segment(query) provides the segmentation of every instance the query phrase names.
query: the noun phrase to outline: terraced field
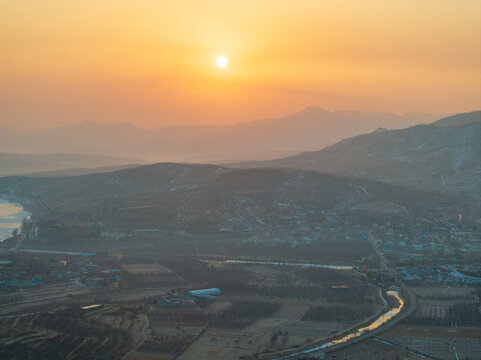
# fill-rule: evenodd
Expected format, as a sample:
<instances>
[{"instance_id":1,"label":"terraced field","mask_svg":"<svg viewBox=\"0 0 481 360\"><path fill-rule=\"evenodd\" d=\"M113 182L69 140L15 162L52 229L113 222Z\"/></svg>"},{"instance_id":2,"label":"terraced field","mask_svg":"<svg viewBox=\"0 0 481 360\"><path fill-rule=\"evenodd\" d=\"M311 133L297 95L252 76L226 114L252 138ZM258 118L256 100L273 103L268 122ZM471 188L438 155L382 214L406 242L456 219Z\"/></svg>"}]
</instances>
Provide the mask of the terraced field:
<instances>
[{"instance_id":1,"label":"terraced field","mask_svg":"<svg viewBox=\"0 0 481 360\"><path fill-rule=\"evenodd\" d=\"M53 313L46 313L4 318L0 320L0 358L5 359L68 359L91 358L95 353L95 358L101 359L114 358L119 358L129 350L133 343L133 339L129 332L121 328L107 327L88 313L77 310L66 310Z\"/></svg>"}]
</instances>

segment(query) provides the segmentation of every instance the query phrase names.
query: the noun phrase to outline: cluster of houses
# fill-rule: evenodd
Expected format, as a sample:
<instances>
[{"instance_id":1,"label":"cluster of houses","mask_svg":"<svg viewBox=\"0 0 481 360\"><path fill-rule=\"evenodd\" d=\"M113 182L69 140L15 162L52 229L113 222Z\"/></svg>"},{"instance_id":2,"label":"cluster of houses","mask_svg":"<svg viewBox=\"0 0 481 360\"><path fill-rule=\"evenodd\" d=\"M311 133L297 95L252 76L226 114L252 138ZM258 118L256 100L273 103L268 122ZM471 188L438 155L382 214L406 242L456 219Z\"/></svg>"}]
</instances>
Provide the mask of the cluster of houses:
<instances>
[{"instance_id":1,"label":"cluster of houses","mask_svg":"<svg viewBox=\"0 0 481 360\"><path fill-rule=\"evenodd\" d=\"M27 263L17 263L11 260L5 260L0 262L0 286L5 288L14 287L20 288L34 286L39 286L45 283L50 283L66 281L74 282L81 286L96 287L115 287L119 285L120 279L120 270L112 269L102 269L100 266L89 260L72 261L55 258L50 258L43 256L31 260Z\"/></svg>"}]
</instances>

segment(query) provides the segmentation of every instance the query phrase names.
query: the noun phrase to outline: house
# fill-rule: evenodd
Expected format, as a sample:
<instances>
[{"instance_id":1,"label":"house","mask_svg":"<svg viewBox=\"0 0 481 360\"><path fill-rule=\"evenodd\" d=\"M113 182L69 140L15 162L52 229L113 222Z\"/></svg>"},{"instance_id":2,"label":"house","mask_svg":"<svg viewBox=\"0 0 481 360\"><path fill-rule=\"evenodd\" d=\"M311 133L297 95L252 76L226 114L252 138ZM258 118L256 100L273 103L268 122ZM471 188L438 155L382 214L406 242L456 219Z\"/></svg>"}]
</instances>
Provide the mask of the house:
<instances>
[{"instance_id":1,"label":"house","mask_svg":"<svg viewBox=\"0 0 481 360\"><path fill-rule=\"evenodd\" d=\"M86 279L86 285L92 287L101 287L105 286L105 279L102 277L90 277Z\"/></svg>"}]
</instances>

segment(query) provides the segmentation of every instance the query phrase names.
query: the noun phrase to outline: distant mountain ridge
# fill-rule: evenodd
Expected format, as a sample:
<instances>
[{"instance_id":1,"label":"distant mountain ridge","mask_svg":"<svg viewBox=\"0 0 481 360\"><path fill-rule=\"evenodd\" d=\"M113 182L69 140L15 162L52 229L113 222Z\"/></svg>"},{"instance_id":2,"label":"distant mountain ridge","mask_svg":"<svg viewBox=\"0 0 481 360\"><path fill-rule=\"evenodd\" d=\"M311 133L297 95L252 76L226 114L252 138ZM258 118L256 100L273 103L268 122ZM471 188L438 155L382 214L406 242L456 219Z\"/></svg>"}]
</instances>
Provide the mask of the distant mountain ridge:
<instances>
[{"instance_id":1,"label":"distant mountain ridge","mask_svg":"<svg viewBox=\"0 0 481 360\"><path fill-rule=\"evenodd\" d=\"M400 130L380 130L346 139L321 150L302 153L294 156L268 161L238 163L232 165L245 168L260 167L288 167L364 178L402 185L414 186L426 189L444 191L460 191L479 196L481 192L481 110L469 113L459 114L441 119L429 125L420 125Z\"/></svg>"},{"instance_id":2,"label":"distant mountain ridge","mask_svg":"<svg viewBox=\"0 0 481 360\"><path fill-rule=\"evenodd\" d=\"M438 120L441 116L418 113L409 113L402 116L387 113L344 110L331 112L318 107L311 106L299 112L278 118L258 120L234 125L216 126L170 126L148 130L140 129L129 123L101 124L88 121L40 131L11 132L0 141L0 151L26 153L79 153L143 159L150 162L166 161L187 162L221 162L247 160L262 160L285 156L334 144L341 139L372 131L380 127L397 129Z\"/></svg>"},{"instance_id":3,"label":"distant mountain ridge","mask_svg":"<svg viewBox=\"0 0 481 360\"><path fill-rule=\"evenodd\" d=\"M133 159L104 156L100 156L79 154L30 154L8 153L0 153L0 176L38 173L42 173L42 176L64 175L71 174L98 172L111 170L111 171L119 169L118 167L124 168L132 164L137 161ZM108 169L104 169L107 165ZM73 168L77 168L76 172Z\"/></svg>"}]
</instances>

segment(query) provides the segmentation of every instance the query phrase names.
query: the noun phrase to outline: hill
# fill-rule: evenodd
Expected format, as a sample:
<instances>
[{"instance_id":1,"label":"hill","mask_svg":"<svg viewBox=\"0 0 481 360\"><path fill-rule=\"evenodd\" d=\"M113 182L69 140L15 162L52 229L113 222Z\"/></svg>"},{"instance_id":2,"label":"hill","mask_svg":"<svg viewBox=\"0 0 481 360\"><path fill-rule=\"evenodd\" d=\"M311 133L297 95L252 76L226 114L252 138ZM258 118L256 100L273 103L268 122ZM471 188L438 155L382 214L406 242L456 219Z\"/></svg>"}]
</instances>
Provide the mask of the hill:
<instances>
[{"instance_id":1,"label":"hill","mask_svg":"<svg viewBox=\"0 0 481 360\"><path fill-rule=\"evenodd\" d=\"M97 237L100 232L119 231L131 236L139 229L156 229L164 234L191 234L242 233L261 241L270 241L287 238L299 241L319 236L315 232L334 227L359 234L359 228L387 222L408 229L407 225L428 217L442 219L448 216L443 211L456 216L461 210L457 207L465 205L453 197L365 180L357 180L309 171L263 168L243 170L225 168L212 165L193 165L162 163L107 173L71 177L45 178L18 176L0 178L0 195L15 199L25 205L38 220L40 232L43 238L64 240Z\"/></svg>"},{"instance_id":2,"label":"hill","mask_svg":"<svg viewBox=\"0 0 481 360\"><path fill-rule=\"evenodd\" d=\"M429 125L421 125L399 130L389 130L381 129L368 134L358 136L343 140L322 150L302 153L294 156L268 161L239 163L234 166L247 168L260 166L297 168L371 179L395 184L413 186L431 190L448 191L460 191L475 195L481 195L481 111L447 117Z\"/></svg>"}]
</instances>

